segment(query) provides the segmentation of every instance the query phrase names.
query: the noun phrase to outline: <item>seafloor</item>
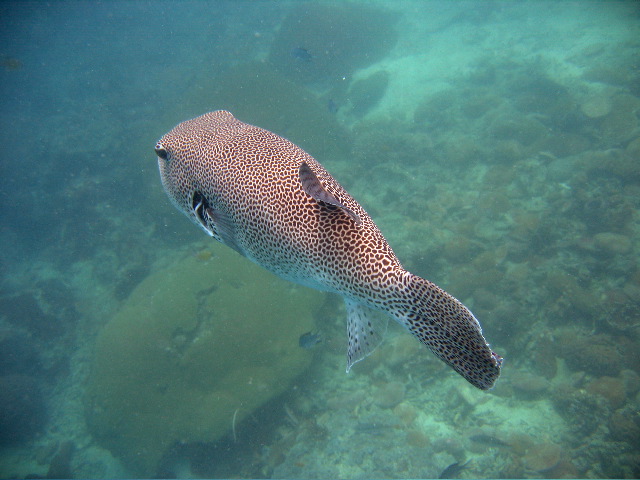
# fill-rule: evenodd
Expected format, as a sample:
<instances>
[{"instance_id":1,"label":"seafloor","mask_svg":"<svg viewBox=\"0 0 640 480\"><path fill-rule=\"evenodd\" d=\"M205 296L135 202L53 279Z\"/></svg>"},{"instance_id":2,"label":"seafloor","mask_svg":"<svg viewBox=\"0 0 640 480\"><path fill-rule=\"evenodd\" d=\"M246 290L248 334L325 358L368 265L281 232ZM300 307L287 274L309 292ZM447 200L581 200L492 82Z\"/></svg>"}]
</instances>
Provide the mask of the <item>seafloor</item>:
<instances>
[{"instance_id":1,"label":"seafloor","mask_svg":"<svg viewBox=\"0 0 640 480\"><path fill-rule=\"evenodd\" d=\"M372 478L640 478L640 82L640 8L636 2L406 2L318 3L252 2L143 2L3 4L1 67L2 197L0 327L0 477L22 478L154 476L159 477ZM316 157L370 213L407 269L438 284L474 310L492 347L505 358L501 379L489 393L474 389L394 323L375 353L345 374L345 310L339 297L283 287L260 304L256 297L273 287L240 258L229 259L170 205L160 185L153 150L156 140L178 122L217 108L230 109L238 118L286 136ZM249 319L234 319L248 326L253 340L204 349L199 358L190 348L223 330L204 328L223 314L259 310ZM228 409L221 413L197 403L223 382ZM278 346L254 372L235 368L253 355L262 360L260 341ZM296 339L310 330L322 341L302 350ZM301 330L283 326L285 304L287 319L300 315ZM288 295L298 298L303 313L293 312ZM159 316L168 339L159 334ZM222 370L218 353L230 365ZM152 452L139 446L154 441Z\"/></svg>"}]
</instances>

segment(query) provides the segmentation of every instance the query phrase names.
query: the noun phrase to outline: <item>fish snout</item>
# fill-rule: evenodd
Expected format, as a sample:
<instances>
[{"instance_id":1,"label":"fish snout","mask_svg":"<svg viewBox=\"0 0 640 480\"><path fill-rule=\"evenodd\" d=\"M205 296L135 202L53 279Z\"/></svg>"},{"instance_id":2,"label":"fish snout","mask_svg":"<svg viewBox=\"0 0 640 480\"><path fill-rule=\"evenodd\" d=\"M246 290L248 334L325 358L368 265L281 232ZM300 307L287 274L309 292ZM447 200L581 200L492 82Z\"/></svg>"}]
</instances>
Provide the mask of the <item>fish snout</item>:
<instances>
[{"instance_id":1,"label":"fish snout","mask_svg":"<svg viewBox=\"0 0 640 480\"><path fill-rule=\"evenodd\" d=\"M186 214L192 210L191 201L195 193L196 189L192 184L189 173L186 167L182 162L178 161L172 153L171 148L159 141L154 148L156 154L163 187L171 201L179 210Z\"/></svg>"},{"instance_id":2,"label":"fish snout","mask_svg":"<svg viewBox=\"0 0 640 480\"><path fill-rule=\"evenodd\" d=\"M207 235L214 236L213 215L213 210L206 196L198 187L194 178L185 162L179 161L180 155L173 154L170 148L161 141L156 144L154 149L158 159L158 163L164 189L174 205L197 225L202 228Z\"/></svg>"}]
</instances>

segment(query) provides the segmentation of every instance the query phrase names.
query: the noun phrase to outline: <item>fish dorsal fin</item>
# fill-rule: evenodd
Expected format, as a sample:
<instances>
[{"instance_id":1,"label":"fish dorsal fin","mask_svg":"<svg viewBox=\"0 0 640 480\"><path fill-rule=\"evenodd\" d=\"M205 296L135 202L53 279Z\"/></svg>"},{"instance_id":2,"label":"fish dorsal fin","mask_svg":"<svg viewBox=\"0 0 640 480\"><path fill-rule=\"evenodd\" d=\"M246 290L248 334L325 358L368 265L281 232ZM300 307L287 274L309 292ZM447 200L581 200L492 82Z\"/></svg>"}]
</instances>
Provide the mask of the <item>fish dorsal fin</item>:
<instances>
[{"instance_id":1,"label":"fish dorsal fin","mask_svg":"<svg viewBox=\"0 0 640 480\"><path fill-rule=\"evenodd\" d=\"M387 327L388 317L383 314L356 302L345 297L345 304L347 312L348 347L347 358L347 374L354 363L363 359L374 351L377 346L381 343Z\"/></svg>"},{"instance_id":2,"label":"fish dorsal fin","mask_svg":"<svg viewBox=\"0 0 640 480\"><path fill-rule=\"evenodd\" d=\"M360 225L362 221L359 215L339 201L335 196L325 189L318 178L305 161L300 165L299 172L299 177L305 192L316 200L340 208L358 225Z\"/></svg>"}]
</instances>

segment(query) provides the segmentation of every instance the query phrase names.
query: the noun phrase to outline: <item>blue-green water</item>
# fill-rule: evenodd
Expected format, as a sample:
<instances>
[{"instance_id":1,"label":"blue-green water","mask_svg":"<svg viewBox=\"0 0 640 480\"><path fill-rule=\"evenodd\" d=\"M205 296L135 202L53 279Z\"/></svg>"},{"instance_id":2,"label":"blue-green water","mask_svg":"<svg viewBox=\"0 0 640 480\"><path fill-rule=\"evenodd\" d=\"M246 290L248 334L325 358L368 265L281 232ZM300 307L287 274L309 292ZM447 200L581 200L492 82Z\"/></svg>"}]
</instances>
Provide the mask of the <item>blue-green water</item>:
<instances>
[{"instance_id":1,"label":"blue-green water","mask_svg":"<svg viewBox=\"0 0 640 480\"><path fill-rule=\"evenodd\" d=\"M3 3L0 7L1 256L0 313L0 477L110 477L431 478L438 477L640 477L640 266L637 259L640 246L640 8L637 2L135 2ZM268 282L268 299L257 299L254 266L237 255L230 257L172 207L161 187L153 148L158 138L179 122L219 108L290 139L319 160L369 212L407 269L437 283L474 310L493 349L505 357L502 376L489 393L474 389L395 324L378 350L345 375L345 312L338 297ZM224 323L258 329L265 348L244 337L207 349L227 330ZM323 340L309 349L300 349L298 338L311 330ZM285 316L300 315L299 327L282 327ZM299 313L289 307L288 298L298 298Z\"/></svg>"}]
</instances>

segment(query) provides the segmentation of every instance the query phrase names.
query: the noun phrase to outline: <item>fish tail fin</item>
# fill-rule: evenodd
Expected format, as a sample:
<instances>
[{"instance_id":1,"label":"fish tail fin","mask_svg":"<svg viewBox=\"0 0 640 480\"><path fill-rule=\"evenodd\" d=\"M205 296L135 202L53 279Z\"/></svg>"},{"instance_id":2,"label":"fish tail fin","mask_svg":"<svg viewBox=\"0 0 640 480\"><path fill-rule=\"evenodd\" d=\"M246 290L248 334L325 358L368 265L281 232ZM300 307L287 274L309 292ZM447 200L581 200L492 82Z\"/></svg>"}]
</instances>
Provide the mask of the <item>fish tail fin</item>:
<instances>
[{"instance_id":1,"label":"fish tail fin","mask_svg":"<svg viewBox=\"0 0 640 480\"><path fill-rule=\"evenodd\" d=\"M482 334L480 324L471 312L458 300L431 282L408 272L403 272L400 279L400 288L396 291L400 299L395 302L394 317L435 354L473 385L483 390L491 389L500 374L502 358L492 351Z\"/></svg>"}]
</instances>

